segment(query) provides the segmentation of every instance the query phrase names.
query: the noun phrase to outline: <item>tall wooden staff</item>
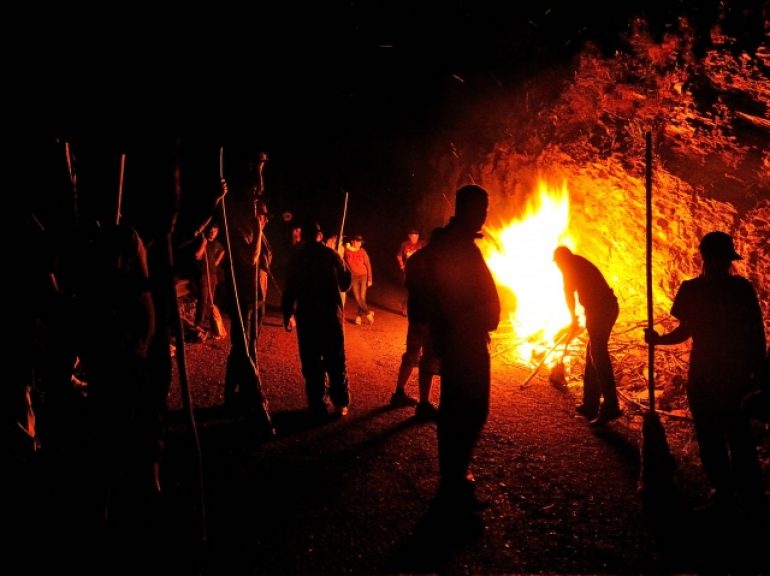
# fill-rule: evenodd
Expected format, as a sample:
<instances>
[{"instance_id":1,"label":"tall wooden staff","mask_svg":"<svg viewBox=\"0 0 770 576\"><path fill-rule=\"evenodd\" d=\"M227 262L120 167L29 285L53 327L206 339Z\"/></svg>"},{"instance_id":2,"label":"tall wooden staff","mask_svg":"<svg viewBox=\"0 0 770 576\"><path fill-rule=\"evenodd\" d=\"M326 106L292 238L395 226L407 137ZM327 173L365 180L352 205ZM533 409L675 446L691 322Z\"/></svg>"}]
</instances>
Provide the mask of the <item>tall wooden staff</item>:
<instances>
[{"instance_id":1,"label":"tall wooden staff","mask_svg":"<svg viewBox=\"0 0 770 576\"><path fill-rule=\"evenodd\" d=\"M654 346L651 342L648 346L648 386L649 408L644 416L642 433L640 491L644 497L658 505L663 503L661 496L670 496L672 488L671 482L675 464L668 445L664 429L655 408ZM645 135L646 153L646 293L648 329L654 329L653 303L652 254L653 245L652 226L652 135L649 130Z\"/></svg>"},{"instance_id":2,"label":"tall wooden staff","mask_svg":"<svg viewBox=\"0 0 770 576\"><path fill-rule=\"evenodd\" d=\"M115 224L120 225L122 202L125 165L126 154L122 152L121 157L119 175L118 198L117 203Z\"/></svg>"},{"instance_id":3,"label":"tall wooden staff","mask_svg":"<svg viewBox=\"0 0 770 576\"><path fill-rule=\"evenodd\" d=\"M73 156L71 152L69 142L65 141L64 145L65 149L65 155L68 171L69 178L71 186L73 202L73 215L76 226L79 220L79 209L76 172L74 166Z\"/></svg>"},{"instance_id":4,"label":"tall wooden staff","mask_svg":"<svg viewBox=\"0 0 770 576\"><path fill-rule=\"evenodd\" d=\"M255 350L254 363L258 368L258 361L256 350L258 338L260 304L259 300L260 284L260 262L261 258L264 232L262 222L260 219L259 208L260 199L264 193L264 186L263 171L264 165L267 160L267 154L259 152L257 168L257 181L254 186L253 190L254 198L254 220L257 226L257 237L254 257L255 265L255 288L253 312L253 321L249 338L250 347ZM266 297L266 293L262 295Z\"/></svg>"},{"instance_id":5,"label":"tall wooden staff","mask_svg":"<svg viewBox=\"0 0 770 576\"><path fill-rule=\"evenodd\" d=\"M339 255L340 249L343 245L343 236L346 217L348 206L349 194L346 190L345 194L344 199L343 209L337 245L337 251ZM343 316L344 318L344 311L346 300L346 292L341 292L341 298L342 304ZM344 328L344 321L343 326Z\"/></svg>"}]
</instances>

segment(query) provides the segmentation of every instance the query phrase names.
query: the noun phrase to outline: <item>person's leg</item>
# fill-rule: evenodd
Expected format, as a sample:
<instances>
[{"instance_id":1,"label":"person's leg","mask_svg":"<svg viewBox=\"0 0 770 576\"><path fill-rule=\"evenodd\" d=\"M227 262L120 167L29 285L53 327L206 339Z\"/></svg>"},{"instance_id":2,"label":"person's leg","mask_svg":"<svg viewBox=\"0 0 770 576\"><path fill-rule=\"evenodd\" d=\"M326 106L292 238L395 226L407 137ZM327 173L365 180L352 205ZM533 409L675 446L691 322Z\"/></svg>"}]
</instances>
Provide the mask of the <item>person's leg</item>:
<instances>
[{"instance_id":1,"label":"person's leg","mask_svg":"<svg viewBox=\"0 0 770 576\"><path fill-rule=\"evenodd\" d=\"M351 398L344 345L344 335L341 322L334 322L323 331L323 354L326 370L329 375L329 395L339 414L350 405Z\"/></svg>"},{"instance_id":2,"label":"person's leg","mask_svg":"<svg viewBox=\"0 0 770 576\"><path fill-rule=\"evenodd\" d=\"M422 353L419 364L418 379L419 401L415 411L416 416L425 419L435 419L438 412L436 408L430 401L430 395L432 387L433 376L439 374L439 362L431 343L429 325L420 325L420 332L422 340Z\"/></svg>"},{"instance_id":3,"label":"person's leg","mask_svg":"<svg viewBox=\"0 0 770 576\"><path fill-rule=\"evenodd\" d=\"M594 369L596 384L603 398L597 419L591 425L600 425L608 422L622 415L618 401L614 374L608 347L610 334L618 315L617 304L613 302L608 304L606 309L598 312L594 311L587 319L587 327L590 343L590 361Z\"/></svg>"},{"instance_id":4,"label":"person's leg","mask_svg":"<svg viewBox=\"0 0 770 576\"><path fill-rule=\"evenodd\" d=\"M688 399L698 444L702 468L712 487L716 492L716 497L724 501L731 499L734 493L734 489L730 467L730 459L727 448L724 419L719 417L720 408L715 405L715 401L708 398L708 391L698 390L700 383L689 382L688 387Z\"/></svg>"},{"instance_id":5,"label":"person's leg","mask_svg":"<svg viewBox=\"0 0 770 576\"><path fill-rule=\"evenodd\" d=\"M727 427L727 440L730 451L734 485L744 506L761 508L764 504L762 473L754 438L748 418L736 408Z\"/></svg>"},{"instance_id":6,"label":"person's leg","mask_svg":"<svg viewBox=\"0 0 770 576\"><path fill-rule=\"evenodd\" d=\"M303 322L297 321L297 333L299 353L302 373L305 380L305 388L310 412L321 413L326 413L326 390L324 366L322 360L322 348L323 342L319 335L319 330L314 326L305 326Z\"/></svg>"},{"instance_id":7,"label":"person's leg","mask_svg":"<svg viewBox=\"0 0 770 576\"><path fill-rule=\"evenodd\" d=\"M364 305L362 302L361 288L362 284L365 285L366 280L365 276L354 276L352 279L351 288L351 292L357 308L355 320L355 324L361 324L361 316L365 314Z\"/></svg>"},{"instance_id":8,"label":"person's leg","mask_svg":"<svg viewBox=\"0 0 770 576\"><path fill-rule=\"evenodd\" d=\"M412 373L414 367L418 366L420 359L421 343L421 339L419 327L410 322L408 325L406 341L406 350L403 355L397 378L396 387L392 398L392 402L397 402L408 397L405 391L405 387Z\"/></svg>"},{"instance_id":9,"label":"person's leg","mask_svg":"<svg viewBox=\"0 0 770 576\"><path fill-rule=\"evenodd\" d=\"M439 445L439 464L441 479L441 491L448 495L455 495L461 499L460 506L464 504L463 499L467 497L472 498L472 487L469 481L469 467L473 451L487 418L489 406L489 388L490 376L488 351L485 342L464 342L442 358L441 400L439 407L437 426Z\"/></svg>"},{"instance_id":10,"label":"person's leg","mask_svg":"<svg viewBox=\"0 0 770 576\"><path fill-rule=\"evenodd\" d=\"M598 413L601 393L597 373L592 360L592 340L589 333L589 338L586 349L584 374L583 383L583 398L582 405L577 408L578 412L589 419L595 418Z\"/></svg>"}]
</instances>

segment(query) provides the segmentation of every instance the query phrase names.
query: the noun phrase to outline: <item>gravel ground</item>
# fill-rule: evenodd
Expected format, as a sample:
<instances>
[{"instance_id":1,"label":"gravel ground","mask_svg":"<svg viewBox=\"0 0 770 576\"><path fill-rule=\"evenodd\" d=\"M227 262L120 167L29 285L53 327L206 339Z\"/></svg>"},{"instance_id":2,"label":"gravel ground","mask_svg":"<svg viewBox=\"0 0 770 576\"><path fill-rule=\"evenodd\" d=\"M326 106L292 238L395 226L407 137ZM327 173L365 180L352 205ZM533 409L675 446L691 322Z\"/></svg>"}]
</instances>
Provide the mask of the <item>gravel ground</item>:
<instances>
[{"instance_id":1,"label":"gravel ground","mask_svg":"<svg viewBox=\"0 0 770 576\"><path fill-rule=\"evenodd\" d=\"M522 390L529 371L510 358L504 329L494 335L491 412L472 462L479 496L490 505L476 517L454 518L439 514L431 504L437 488L438 469L435 424L414 420L412 407L395 408L388 405L405 341L406 320L400 313L400 291L388 286L375 286L370 299L376 312L374 325L354 326L350 304L346 326L346 347L353 399L349 416L321 423L308 419L295 335L284 331L274 307L269 312L260 341L260 369L277 434L269 439L259 435L251 420L222 410L224 369L228 340L207 340L185 346L196 428L187 425L177 376L172 390L166 448L161 468L162 493L141 495L117 486L107 528L94 533L88 508L90 463L79 459L85 434L81 396L76 395L59 445L20 459L13 455L5 491L10 531L7 547L18 560L11 572L37 573L302 574L598 574L725 573L770 574L768 521L747 522L746 515L693 511L707 502L708 492L701 473L689 421L663 419L668 441L678 465L668 491L656 498L644 499L637 493L640 459L642 413L627 404L625 415L602 430L593 430L573 413L581 391L579 381L560 389L549 384L545 369ZM766 486L770 486L770 435L767 428L756 428ZM415 374L407 390L416 396Z\"/></svg>"},{"instance_id":2,"label":"gravel ground","mask_svg":"<svg viewBox=\"0 0 770 576\"><path fill-rule=\"evenodd\" d=\"M318 425L306 418L304 392L294 334L283 331L276 309L270 310L260 342L261 373L278 435L269 442L257 437L247 420L231 417L221 410L227 340L209 340L186 347L202 455L204 498L198 496L190 429L184 425L177 386L171 399L172 415L164 473L164 556L175 570L213 574L338 574L447 573L452 574L733 572L741 565L750 573L767 573L770 562L766 553L767 525L747 525L742 518L690 512L707 501L708 493L700 471L689 422L663 420L677 464L671 497L661 506L645 507L636 489L640 471L641 413L629 406L623 418L596 432L573 413L580 391L579 382L561 390L548 384L545 369L523 390L519 385L530 373L505 355L501 338L494 338L491 413L473 461L479 496L491 504L475 521L458 523L439 518L429 508L437 487L436 426L413 419L413 408L393 408L388 405L404 344L407 320L400 314L396 289L375 286L370 295L376 314L374 325L354 326L350 304L347 311L346 346L353 398L349 417ZM766 481L770 477L768 429L757 429ZM415 374L407 390L416 396Z\"/></svg>"}]
</instances>

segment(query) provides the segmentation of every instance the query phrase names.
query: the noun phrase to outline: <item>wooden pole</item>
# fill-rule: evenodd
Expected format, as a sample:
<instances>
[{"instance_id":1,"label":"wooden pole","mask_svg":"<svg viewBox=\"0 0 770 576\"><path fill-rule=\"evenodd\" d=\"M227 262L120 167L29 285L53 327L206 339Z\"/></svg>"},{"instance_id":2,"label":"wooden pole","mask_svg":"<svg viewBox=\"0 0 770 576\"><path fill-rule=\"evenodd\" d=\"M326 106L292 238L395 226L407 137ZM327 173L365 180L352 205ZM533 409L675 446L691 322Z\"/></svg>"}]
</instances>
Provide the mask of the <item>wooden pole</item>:
<instances>
[{"instance_id":1,"label":"wooden pole","mask_svg":"<svg viewBox=\"0 0 770 576\"><path fill-rule=\"evenodd\" d=\"M646 296L648 328L652 330L654 325L653 308L652 258L652 138L652 134L650 130L645 133L646 151L646 169L645 173L646 193ZM648 347L648 382L649 410L655 413L655 406L654 357L654 344L650 343Z\"/></svg>"},{"instance_id":2,"label":"wooden pole","mask_svg":"<svg viewBox=\"0 0 770 576\"><path fill-rule=\"evenodd\" d=\"M339 255L341 245L343 247L343 239L344 229L348 207L349 193L345 190L343 209L341 222L337 245L337 251ZM341 296L343 319L343 330L345 325L344 318L344 313L346 301L346 292L341 292Z\"/></svg>"},{"instance_id":3,"label":"wooden pole","mask_svg":"<svg viewBox=\"0 0 770 576\"><path fill-rule=\"evenodd\" d=\"M73 197L73 214L76 225L79 220L78 191L77 193L77 179L72 154L70 148L69 142L64 142L65 150L65 155Z\"/></svg>"},{"instance_id":4,"label":"wooden pole","mask_svg":"<svg viewBox=\"0 0 770 576\"><path fill-rule=\"evenodd\" d=\"M118 198L117 202L116 217L115 224L120 225L122 203L125 165L126 154L122 152L121 157L119 175Z\"/></svg>"}]
</instances>

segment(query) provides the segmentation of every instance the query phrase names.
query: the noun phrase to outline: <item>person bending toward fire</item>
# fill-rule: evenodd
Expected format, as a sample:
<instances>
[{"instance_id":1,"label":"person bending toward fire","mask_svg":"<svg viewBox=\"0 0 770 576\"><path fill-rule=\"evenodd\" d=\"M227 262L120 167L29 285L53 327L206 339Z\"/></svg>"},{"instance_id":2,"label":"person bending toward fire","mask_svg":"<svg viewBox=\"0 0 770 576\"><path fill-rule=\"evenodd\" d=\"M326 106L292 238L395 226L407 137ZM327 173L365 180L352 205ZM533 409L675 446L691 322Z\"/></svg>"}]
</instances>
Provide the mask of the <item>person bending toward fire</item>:
<instances>
[{"instance_id":1,"label":"person bending toward fire","mask_svg":"<svg viewBox=\"0 0 770 576\"><path fill-rule=\"evenodd\" d=\"M583 403L576 408L577 413L587 418L592 427L602 426L622 415L617 396L615 379L608 349L609 336L620 312L615 294L598 268L586 258L575 254L566 246L558 246L554 252L553 260L562 273L565 299L572 319L573 330L578 327L578 319L576 313L576 300L584 307L586 329L588 334L583 385Z\"/></svg>"},{"instance_id":2,"label":"person bending toward fire","mask_svg":"<svg viewBox=\"0 0 770 576\"><path fill-rule=\"evenodd\" d=\"M737 504L748 514L763 514L767 507L762 485L762 474L748 414L744 409L743 402L747 395L759 387L766 345L762 314L755 289L747 279L731 273L732 262L743 258L735 251L732 238L724 232L714 231L703 235L699 248L703 263L703 272L696 278L684 281L678 289L670 314L679 320L679 325L669 333L661 335L651 329L645 329L645 341L654 345L679 344L692 337L687 387L687 395L700 452L701 464L713 490L712 504L716 510L730 510Z\"/></svg>"}]
</instances>

